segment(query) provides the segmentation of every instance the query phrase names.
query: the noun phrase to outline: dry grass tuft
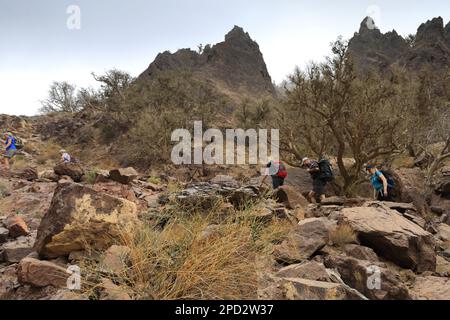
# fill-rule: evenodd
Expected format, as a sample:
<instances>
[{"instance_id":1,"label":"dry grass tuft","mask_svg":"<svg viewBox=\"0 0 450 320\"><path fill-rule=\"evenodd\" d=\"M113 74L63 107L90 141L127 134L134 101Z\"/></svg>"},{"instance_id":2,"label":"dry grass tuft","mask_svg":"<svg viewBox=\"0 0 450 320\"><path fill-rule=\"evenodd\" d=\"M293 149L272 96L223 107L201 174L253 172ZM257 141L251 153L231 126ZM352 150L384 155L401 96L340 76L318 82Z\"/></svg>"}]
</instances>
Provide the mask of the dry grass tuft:
<instances>
[{"instance_id":1,"label":"dry grass tuft","mask_svg":"<svg viewBox=\"0 0 450 320\"><path fill-rule=\"evenodd\" d=\"M340 224L335 230L331 231L329 237L332 244L339 247L343 246L346 244L354 243L357 239L357 235L353 229L347 224Z\"/></svg>"},{"instance_id":2,"label":"dry grass tuft","mask_svg":"<svg viewBox=\"0 0 450 320\"><path fill-rule=\"evenodd\" d=\"M236 214L239 218L231 216L219 225L215 225L211 234L205 237L205 229L213 224L220 206L220 204L209 212L182 212L180 207L175 207L171 213L171 219L163 229L156 227L159 223L143 224L130 233L123 233L120 243L130 248L129 261L129 268L120 275L103 275L94 261L84 260L81 267L85 274L83 278L86 279L84 289L94 299L98 297L98 287L101 277L108 277L127 292L131 292L133 299L163 299L167 300L178 299L256 299L257 289L256 257L269 254L271 245L278 242L288 228L286 222L274 221L269 224L263 224L252 218L252 209L247 207L245 211Z\"/></svg>"}]
</instances>

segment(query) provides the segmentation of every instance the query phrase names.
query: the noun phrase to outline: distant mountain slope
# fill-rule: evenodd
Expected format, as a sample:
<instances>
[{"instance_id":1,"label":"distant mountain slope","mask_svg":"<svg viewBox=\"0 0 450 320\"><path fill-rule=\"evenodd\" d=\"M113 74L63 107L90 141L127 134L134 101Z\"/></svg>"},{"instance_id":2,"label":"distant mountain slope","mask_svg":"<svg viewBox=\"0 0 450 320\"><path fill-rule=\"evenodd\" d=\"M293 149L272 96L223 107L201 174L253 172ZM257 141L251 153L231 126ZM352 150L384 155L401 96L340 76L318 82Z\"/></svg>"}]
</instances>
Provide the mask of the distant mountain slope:
<instances>
[{"instance_id":1,"label":"distant mountain slope","mask_svg":"<svg viewBox=\"0 0 450 320\"><path fill-rule=\"evenodd\" d=\"M275 96L275 90L263 57L258 45L241 27L235 26L225 37L225 41L217 44L211 47L207 46L201 53L188 49L182 49L172 54L168 51L159 54L156 58L150 65L147 70L140 75L139 80L153 79L158 73L169 70L186 70L191 72L196 78L207 81L215 85L220 92L229 96L244 96L256 98L266 95Z\"/></svg>"},{"instance_id":2,"label":"distant mountain slope","mask_svg":"<svg viewBox=\"0 0 450 320\"><path fill-rule=\"evenodd\" d=\"M349 42L349 51L359 69L364 71L373 68L383 71L388 67L392 65L397 65L412 70L418 70L427 65L436 70L441 70L450 67L450 21L444 28L444 22L441 17L435 18L424 23L419 27L416 35L411 39L405 39L399 35L395 30L383 34L375 25L374 21L367 16L362 22L359 30Z\"/></svg>"}]
</instances>

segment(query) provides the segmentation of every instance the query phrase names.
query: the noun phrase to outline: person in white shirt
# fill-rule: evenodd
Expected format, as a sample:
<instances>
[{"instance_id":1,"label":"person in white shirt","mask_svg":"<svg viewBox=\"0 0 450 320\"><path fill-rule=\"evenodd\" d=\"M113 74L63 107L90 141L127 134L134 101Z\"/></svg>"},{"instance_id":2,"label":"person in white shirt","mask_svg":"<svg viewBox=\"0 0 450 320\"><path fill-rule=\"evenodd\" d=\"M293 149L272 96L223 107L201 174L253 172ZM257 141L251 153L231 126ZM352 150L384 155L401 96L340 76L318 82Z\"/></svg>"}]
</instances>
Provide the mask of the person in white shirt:
<instances>
[{"instance_id":1,"label":"person in white shirt","mask_svg":"<svg viewBox=\"0 0 450 320\"><path fill-rule=\"evenodd\" d=\"M65 150L64 149L60 150L61 157L60 162L65 163L69 163L71 162L71 158L70 154Z\"/></svg>"}]
</instances>

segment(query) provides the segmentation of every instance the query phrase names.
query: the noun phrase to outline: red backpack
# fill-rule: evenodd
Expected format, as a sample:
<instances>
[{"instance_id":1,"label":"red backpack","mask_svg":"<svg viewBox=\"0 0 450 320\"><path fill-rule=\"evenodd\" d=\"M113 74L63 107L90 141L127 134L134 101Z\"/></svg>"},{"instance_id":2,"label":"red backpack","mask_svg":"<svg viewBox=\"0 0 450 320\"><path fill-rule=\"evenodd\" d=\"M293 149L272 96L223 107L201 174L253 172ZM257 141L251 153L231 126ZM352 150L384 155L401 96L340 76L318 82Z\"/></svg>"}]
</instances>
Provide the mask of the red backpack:
<instances>
[{"instance_id":1,"label":"red backpack","mask_svg":"<svg viewBox=\"0 0 450 320\"><path fill-rule=\"evenodd\" d=\"M279 168L277 174L277 176L284 179L286 178L288 174L285 166L281 161L277 161L273 163L279 166Z\"/></svg>"}]
</instances>

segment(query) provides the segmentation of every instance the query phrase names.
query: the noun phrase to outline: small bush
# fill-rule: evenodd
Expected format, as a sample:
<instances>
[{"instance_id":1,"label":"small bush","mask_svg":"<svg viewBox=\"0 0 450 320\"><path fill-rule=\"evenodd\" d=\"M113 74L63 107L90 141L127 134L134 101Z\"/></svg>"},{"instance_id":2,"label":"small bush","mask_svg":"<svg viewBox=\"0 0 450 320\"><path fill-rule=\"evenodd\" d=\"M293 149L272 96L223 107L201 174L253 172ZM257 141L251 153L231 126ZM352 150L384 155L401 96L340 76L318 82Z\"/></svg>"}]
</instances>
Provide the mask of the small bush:
<instances>
[{"instance_id":1,"label":"small bush","mask_svg":"<svg viewBox=\"0 0 450 320\"><path fill-rule=\"evenodd\" d=\"M97 176L97 169L93 169L85 173L85 180L87 184L94 184Z\"/></svg>"},{"instance_id":2,"label":"small bush","mask_svg":"<svg viewBox=\"0 0 450 320\"><path fill-rule=\"evenodd\" d=\"M6 180L2 179L0 179L0 198L2 198L8 195L11 191L11 187L10 183Z\"/></svg>"},{"instance_id":3,"label":"small bush","mask_svg":"<svg viewBox=\"0 0 450 320\"><path fill-rule=\"evenodd\" d=\"M346 244L354 243L356 241L357 237L357 236L353 229L347 224L341 224L335 230L331 231L329 236L330 240L331 243L335 246L341 247L342 246Z\"/></svg>"},{"instance_id":4,"label":"small bush","mask_svg":"<svg viewBox=\"0 0 450 320\"><path fill-rule=\"evenodd\" d=\"M154 176L152 176L148 178L147 181L149 183L155 184L158 185L162 183L161 178Z\"/></svg>"}]
</instances>

